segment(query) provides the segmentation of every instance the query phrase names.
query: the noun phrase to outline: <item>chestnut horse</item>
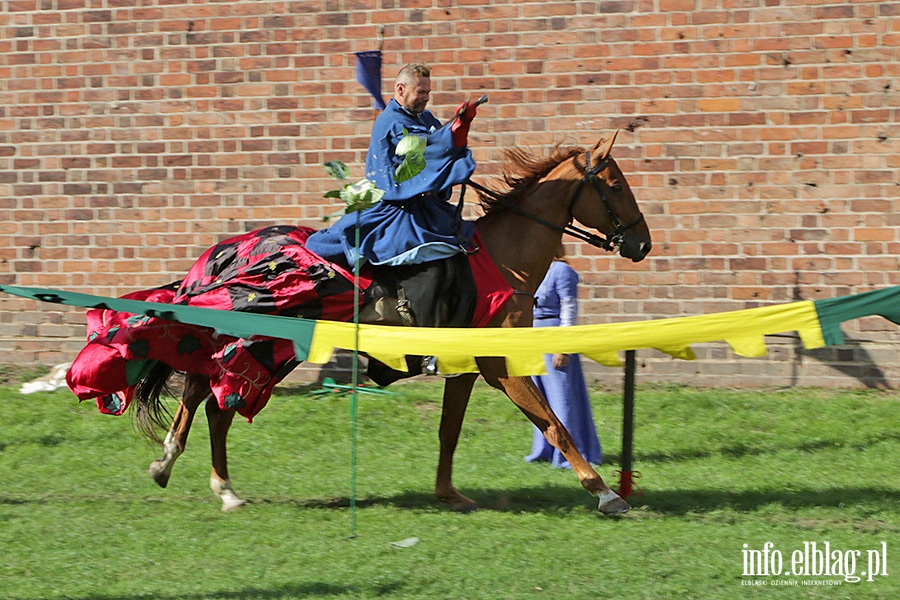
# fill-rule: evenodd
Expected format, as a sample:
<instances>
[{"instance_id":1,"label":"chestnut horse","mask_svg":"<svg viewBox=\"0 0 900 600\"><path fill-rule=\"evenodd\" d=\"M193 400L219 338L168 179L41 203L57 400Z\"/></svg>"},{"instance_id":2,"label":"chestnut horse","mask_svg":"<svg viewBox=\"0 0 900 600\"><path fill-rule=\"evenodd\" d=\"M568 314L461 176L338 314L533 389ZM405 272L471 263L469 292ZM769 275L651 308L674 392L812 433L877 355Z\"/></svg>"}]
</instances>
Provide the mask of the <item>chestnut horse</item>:
<instances>
[{"instance_id":1,"label":"chestnut horse","mask_svg":"<svg viewBox=\"0 0 900 600\"><path fill-rule=\"evenodd\" d=\"M564 232L621 254L634 262L642 260L651 249L650 233L627 182L610 153L616 136L600 141L590 150L556 147L549 158L537 158L518 150L509 150L503 176L509 190L500 194L470 183L479 190L485 214L475 222L483 250L489 254L516 293L488 327L531 327L534 295L546 273ZM503 357L476 359L480 373L491 386L503 391L565 456L584 488L599 499L599 511L608 515L626 512L630 506L611 490L575 447L574 442L530 377L509 376ZM473 509L476 503L458 492L452 483L452 463L469 397L479 373L468 373L446 379L439 433L440 454L435 487L436 498L458 509ZM150 473L159 486L166 486L175 460L184 450L192 419L200 404L212 395L208 377L188 372L175 418L162 445L165 456L151 464ZM228 475L225 438L236 411L230 409L222 410L215 401L205 403L212 448L211 488L221 498L223 511L230 511L245 502L236 495ZM149 415L158 409L160 381L144 381L135 394L139 415ZM605 235L605 239L573 226L572 219Z\"/></svg>"}]
</instances>

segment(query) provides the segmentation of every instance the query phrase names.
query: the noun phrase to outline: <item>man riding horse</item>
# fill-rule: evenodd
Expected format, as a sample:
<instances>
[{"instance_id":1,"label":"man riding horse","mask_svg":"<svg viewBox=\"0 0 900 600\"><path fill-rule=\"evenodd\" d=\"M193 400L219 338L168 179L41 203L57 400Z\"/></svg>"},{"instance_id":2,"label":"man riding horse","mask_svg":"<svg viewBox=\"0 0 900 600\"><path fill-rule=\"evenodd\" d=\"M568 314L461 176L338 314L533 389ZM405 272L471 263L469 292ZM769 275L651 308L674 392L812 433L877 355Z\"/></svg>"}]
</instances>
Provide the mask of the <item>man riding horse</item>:
<instances>
[{"instance_id":1,"label":"man riding horse","mask_svg":"<svg viewBox=\"0 0 900 600\"><path fill-rule=\"evenodd\" d=\"M358 285L366 289L365 309L370 308L373 288L388 287L373 297L398 298L422 294L411 303L412 324L488 327L529 327L533 297L564 232L636 262L651 251L650 232L625 178L610 154L615 136L586 149L557 147L545 158L512 148L502 171L509 190L499 194L478 186L485 215L468 224L446 203L453 185L465 182L475 168L465 140L476 106L465 102L447 128L424 110L430 89L427 67L413 66L399 76L393 100L374 128L367 173L385 193L381 203L322 232L294 225L275 225L224 239L203 253L182 281L125 295L128 300L309 319L347 321L358 315L362 323L386 322L375 315L363 317L350 264L356 265L356 247L366 263ZM219 333L215 328L168 320L166 311L155 308L142 314L120 313L101 304L87 313L88 341L67 373L67 383L80 400L95 399L101 412L121 415L134 400L139 428L163 447L163 458L152 463L150 471L157 484L166 487L175 460L183 452L194 413L206 400L213 464L210 485L228 511L244 503L231 488L225 449L227 433L235 413L251 420L266 404L274 388L308 354L299 353L292 340L256 335L241 338ZM571 464L584 489L599 498L603 514L616 514L629 509L577 450L571 437L529 377L521 375L522 365L493 354L474 357L474 364L453 364L459 376L446 379L439 435L440 453L435 484L436 498L465 510L475 503L458 492L452 482L453 459L468 401L478 376L505 393ZM398 139L410 133L428 138L423 153L427 169L414 177L396 177ZM185 373L182 397L164 441L155 432L166 427L163 391L175 370ZM470 319L466 302L447 297L467 279L477 281L478 291ZM439 284L422 284L422 278L437 270ZM362 245L356 245L356 223L360 224ZM394 378L399 373L381 365Z\"/></svg>"},{"instance_id":2,"label":"man riding horse","mask_svg":"<svg viewBox=\"0 0 900 600\"><path fill-rule=\"evenodd\" d=\"M354 216L341 219L333 226L310 235L306 247L328 261L353 267L357 259L367 265L378 284L370 294L398 297L400 312L411 325L465 327L471 325L475 294L444 293L449 289L457 291L474 289L466 253L473 250L474 222L464 220L449 202L453 186L466 182L475 169L475 163L467 146L467 132L477 110L475 103L463 102L449 127L442 127L440 121L426 108L431 90L430 67L414 62L401 69L396 79L393 98L374 124L366 162L366 177L386 192L379 204ZM396 152L399 143L407 134L427 138L424 172L410 179L398 182L395 174L403 158ZM370 363L369 375L379 383L388 383L400 375ZM420 367L420 359L410 359L410 370L415 374L421 368L427 372L434 372L434 362L428 360ZM360 232L358 257L355 236L358 216Z\"/></svg>"}]
</instances>

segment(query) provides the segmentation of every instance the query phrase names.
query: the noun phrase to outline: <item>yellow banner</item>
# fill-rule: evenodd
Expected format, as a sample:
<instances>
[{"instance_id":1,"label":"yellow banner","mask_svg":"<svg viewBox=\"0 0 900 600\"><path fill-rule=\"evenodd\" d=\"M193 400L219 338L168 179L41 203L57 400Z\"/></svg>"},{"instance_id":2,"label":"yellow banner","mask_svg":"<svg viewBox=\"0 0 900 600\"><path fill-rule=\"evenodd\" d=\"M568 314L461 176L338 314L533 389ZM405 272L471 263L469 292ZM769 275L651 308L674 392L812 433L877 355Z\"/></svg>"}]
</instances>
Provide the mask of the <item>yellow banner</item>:
<instances>
[{"instance_id":1,"label":"yellow banner","mask_svg":"<svg viewBox=\"0 0 900 600\"><path fill-rule=\"evenodd\" d=\"M825 346L815 307L811 300L793 303L707 315L610 324L538 328L493 328L487 329L417 328L359 325L359 350L398 370L406 370L404 356L409 355L432 355L437 357L439 370L444 374L478 372L475 357L505 356L510 375L520 376L544 373L543 355L553 353L581 354L607 366L620 366L619 350L653 348L679 359L695 359L690 344L724 341L740 356L758 357L767 355L764 335L796 331L807 350ZM336 348L353 350L356 339L353 324L317 320L307 360L320 364L327 363Z\"/></svg>"}]
</instances>

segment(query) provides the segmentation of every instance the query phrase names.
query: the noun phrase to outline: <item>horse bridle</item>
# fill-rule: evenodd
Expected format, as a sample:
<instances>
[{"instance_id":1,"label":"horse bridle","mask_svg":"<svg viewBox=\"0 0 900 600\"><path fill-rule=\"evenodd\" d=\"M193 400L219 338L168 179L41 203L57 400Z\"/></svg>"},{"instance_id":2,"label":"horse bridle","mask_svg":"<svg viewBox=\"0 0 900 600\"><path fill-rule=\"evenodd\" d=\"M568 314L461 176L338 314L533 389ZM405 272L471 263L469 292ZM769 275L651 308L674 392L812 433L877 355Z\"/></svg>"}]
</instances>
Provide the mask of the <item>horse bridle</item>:
<instances>
[{"instance_id":1,"label":"horse bridle","mask_svg":"<svg viewBox=\"0 0 900 600\"><path fill-rule=\"evenodd\" d=\"M567 210L569 221L565 227L560 227L533 214L510 202L492 190L471 181L466 182L472 187L518 213L544 226L579 239L593 246L609 251L613 251L623 243L625 232L644 221L643 213L635 221L623 226L600 182L599 174L607 167L612 157L608 155L601 160L595 165L591 167L591 160L589 151L585 151L585 160L584 175L574 194ZM599 196L609 216L614 227L613 233L605 237L573 225L574 216L573 211L583 188L589 182ZM460 201L461 208L466 183L463 185ZM576 159L575 164L580 170L581 166Z\"/></svg>"},{"instance_id":2,"label":"horse bridle","mask_svg":"<svg viewBox=\"0 0 900 600\"><path fill-rule=\"evenodd\" d=\"M599 196L614 227L613 233L609 236L602 239L604 245L599 246L607 250L612 250L620 246L624 240L624 233L645 220L641 212L638 218L627 225L622 224L597 176L607 167L612 157L608 154L592 167L591 162L590 152L585 150L585 159L584 176L573 196L568 209L569 218L574 220L574 207L586 183L590 183ZM586 234L595 238L600 237L576 227L570 223L567 227L580 234ZM581 167L576 159L575 164L580 170Z\"/></svg>"}]
</instances>

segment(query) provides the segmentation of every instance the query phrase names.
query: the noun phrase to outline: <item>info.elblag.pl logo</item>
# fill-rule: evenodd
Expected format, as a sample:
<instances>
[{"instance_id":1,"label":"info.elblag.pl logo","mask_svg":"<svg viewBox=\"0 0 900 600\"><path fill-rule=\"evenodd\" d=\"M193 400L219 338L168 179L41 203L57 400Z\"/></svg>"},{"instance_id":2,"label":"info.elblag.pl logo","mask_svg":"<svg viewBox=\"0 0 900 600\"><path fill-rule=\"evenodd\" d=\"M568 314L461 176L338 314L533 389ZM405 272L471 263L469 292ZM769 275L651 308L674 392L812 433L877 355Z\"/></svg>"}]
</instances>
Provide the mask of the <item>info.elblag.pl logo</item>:
<instances>
[{"instance_id":1,"label":"info.elblag.pl logo","mask_svg":"<svg viewBox=\"0 0 900 600\"><path fill-rule=\"evenodd\" d=\"M781 551L771 542L766 542L760 549L754 549L748 544L743 544L742 557L743 564L742 585L840 585L844 583L873 582L877 577L888 577L887 542L881 542L879 547L863 550L834 548L828 540L822 543L804 541L801 546L791 551Z\"/></svg>"}]
</instances>

